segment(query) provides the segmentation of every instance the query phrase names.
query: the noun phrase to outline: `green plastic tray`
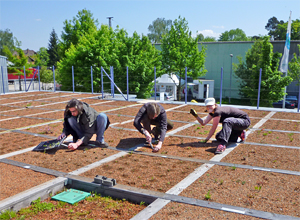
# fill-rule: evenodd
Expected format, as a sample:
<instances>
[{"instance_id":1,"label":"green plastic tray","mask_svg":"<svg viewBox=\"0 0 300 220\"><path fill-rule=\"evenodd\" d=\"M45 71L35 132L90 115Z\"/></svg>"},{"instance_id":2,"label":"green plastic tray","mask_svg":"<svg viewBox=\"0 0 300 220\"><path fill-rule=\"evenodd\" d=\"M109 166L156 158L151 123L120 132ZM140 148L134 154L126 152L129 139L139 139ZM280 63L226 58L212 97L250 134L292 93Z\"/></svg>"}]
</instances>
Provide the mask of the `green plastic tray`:
<instances>
[{"instance_id":1,"label":"green plastic tray","mask_svg":"<svg viewBox=\"0 0 300 220\"><path fill-rule=\"evenodd\" d=\"M68 189L68 190L58 194L52 197L52 199L61 201L66 202L72 204L73 204L85 199L87 197L91 195L91 194L86 192L74 189Z\"/></svg>"}]
</instances>

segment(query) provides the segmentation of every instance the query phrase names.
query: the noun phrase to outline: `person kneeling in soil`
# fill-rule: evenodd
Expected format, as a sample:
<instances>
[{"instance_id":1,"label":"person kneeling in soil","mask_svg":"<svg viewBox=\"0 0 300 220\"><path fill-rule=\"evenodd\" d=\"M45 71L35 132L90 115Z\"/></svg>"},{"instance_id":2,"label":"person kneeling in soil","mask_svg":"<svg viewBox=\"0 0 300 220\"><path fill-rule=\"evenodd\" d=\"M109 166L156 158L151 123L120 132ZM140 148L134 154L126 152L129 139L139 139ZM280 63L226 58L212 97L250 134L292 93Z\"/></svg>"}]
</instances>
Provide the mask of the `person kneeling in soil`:
<instances>
[{"instance_id":1,"label":"person kneeling in soil","mask_svg":"<svg viewBox=\"0 0 300 220\"><path fill-rule=\"evenodd\" d=\"M151 102L143 105L137 114L134 120L134 125L140 133L144 134L146 138L146 144L148 144L152 143L152 138L151 134L153 134L155 138L156 142L157 140L158 142L155 148L154 146L153 152L157 152L161 149L163 141L164 141L167 130L171 130L174 126L172 122L171 121L167 119L166 111L165 110L160 104L156 103L151 103ZM155 125L152 130L151 129L151 125Z\"/></svg>"},{"instance_id":2,"label":"person kneeling in soil","mask_svg":"<svg viewBox=\"0 0 300 220\"><path fill-rule=\"evenodd\" d=\"M216 138L218 142L220 142L215 152L217 154L223 153L225 150L229 142L237 142L239 136L242 142L246 139L246 134L245 129L247 129L251 124L249 116L243 111L239 109L229 106L221 107L216 104L214 98L207 98L205 101L206 108L209 113L207 117L204 120L199 117L197 113L194 109L190 109L190 113L197 119L200 124L204 126L213 119L213 124L211 129L206 139L202 142L206 143L212 136L214 134L219 123L222 123L222 130L216 134Z\"/></svg>"},{"instance_id":3,"label":"person kneeling in soil","mask_svg":"<svg viewBox=\"0 0 300 220\"><path fill-rule=\"evenodd\" d=\"M64 116L64 126L62 134L56 139L60 140L71 134L73 137L73 143L68 144L68 148L72 150L76 150L81 144L87 145L93 134L97 135L96 142L95 140L96 145L103 148L107 148L108 144L104 140L104 132L108 127L110 123L108 117L104 112L99 114L96 110L92 108L86 103L73 98L68 103L65 109Z\"/></svg>"}]
</instances>

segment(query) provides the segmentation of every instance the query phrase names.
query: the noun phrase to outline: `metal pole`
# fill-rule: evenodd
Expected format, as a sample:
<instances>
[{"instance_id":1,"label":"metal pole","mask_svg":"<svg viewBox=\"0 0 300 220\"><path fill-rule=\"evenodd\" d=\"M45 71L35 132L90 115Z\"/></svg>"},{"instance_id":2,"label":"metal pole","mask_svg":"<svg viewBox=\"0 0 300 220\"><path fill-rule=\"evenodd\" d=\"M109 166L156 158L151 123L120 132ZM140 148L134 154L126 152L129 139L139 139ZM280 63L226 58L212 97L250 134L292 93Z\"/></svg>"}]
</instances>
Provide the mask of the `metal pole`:
<instances>
[{"instance_id":1,"label":"metal pole","mask_svg":"<svg viewBox=\"0 0 300 220\"><path fill-rule=\"evenodd\" d=\"M259 109L260 97L261 82L262 69L260 68L259 78L259 82L258 95L257 105L257 109Z\"/></svg>"},{"instance_id":2,"label":"metal pole","mask_svg":"<svg viewBox=\"0 0 300 220\"><path fill-rule=\"evenodd\" d=\"M55 77L55 67L53 65L53 78L54 84L53 82L54 86L54 92L56 92L56 88Z\"/></svg>"},{"instance_id":3,"label":"metal pole","mask_svg":"<svg viewBox=\"0 0 300 220\"><path fill-rule=\"evenodd\" d=\"M114 94L115 96L114 89L114 77L113 66L111 67L112 75L112 85L113 99L115 97Z\"/></svg>"},{"instance_id":4,"label":"metal pole","mask_svg":"<svg viewBox=\"0 0 300 220\"><path fill-rule=\"evenodd\" d=\"M72 80L73 92L73 94L75 89L74 80L74 67L72 65Z\"/></svg>"},{"instance_id":5,"label":"metal pole","mask_svg":"<svg viewBox=\"0 0 300 220\"><path fill-rule=\"evenodd\" d=\"M156 86L156 67L154 67L154 96L156 101L156 91L157 93Z\"/></svg>"},{"instance_id":6,"label":"metal pole","mask_svg":"<svg viewBox=\"0 0 300 220\"><path fill-rule=\"evenodd\" d=\"M2 78L3 94L4 93L5 95L4 81L4 77L3 66L1 66Z\"/></svg>"},{"instance_id":7,"label":"metal pole","mask_svg":"<svg viewBox=\"0 0 300 220\"><path fill-rule=\"evenodd\" d=\"M101 87L102 95L102 99L104 99L103 85L103 69L101 65Z\"/></svg>"},{"instance_id":8,"label":"metal pole","mask_svg":"<svg viewBox=\"0 0 300 220\"><path fill-rule=\"evenodd\" d=\"M187 67L185 67L185 104L187 104Z\"/></svg>"},{"instance_id":9,"label":"metal pole","mask_svg":"<svg viewBox=\"0 0 300 220\"><path fill-rule=\"evenodd\" d=\"M26 74L25 65L24 67L24 84L25 82L24 86L25 84L25 89L24 89L26 92Z\"/></svg>"},{"instance_id":10,"label":"metal pole","mask_svg":"<svg viewBox=\"0 0 300 220\"><path fill-rule=\"evenodd\" d=\"M127 79L127 101L129 101L129 77L128 70L128 66L126 67Z\"/></svg>"},{"instance_id":11,"label":"metal pole","mask_svg":"<svg viewBox=\"0 0 300 220\"><path fill-rule=\"evenodd\" d=\"M93 93L93 74L92 65L91 67L91 83L92 95Z\"/></svg>"},{"instance_id":12,"label":"metal pole","mask_svg":"<svg viewBox=\"0 0 300 220\"><path fill-rule=\"evenodd\" d=\"M298 108L297 112L299 112L300 104L300 80L299 82L299 87L298 100Z\"/></svg>"},{"instance_id":13,"label":"metal pole","mask_svg":"<svg viewBox=\"0 0 300 220\"><path fill-rule=\"evenodd\" d=\"M223 66L221 69L221 76L220 89L220 107L222 104L222 90L223 76Z\"/></svg>"},{"instance_id":14,"label":"metal pole","mask_svg":"<svg viewBox=\"0 0 300 220\"><path fill-rule=\"evenodd\" d=\"M38 68L38 73L39 87L39 92L40 90L40 74L39 65Z\"/></svg>"},{"instance_id":15,"label":"metal pole","mask_svg":"<svg viewBox=\"0 0 300 220\"><path fill-rule=\"evenodd\" d=\"M231 66L230 79L230 88L229 99L229 103L231 103L231 92L232 78L232 64L233 54L230 54L231 60Z\"/></svg>"}]
</instances>

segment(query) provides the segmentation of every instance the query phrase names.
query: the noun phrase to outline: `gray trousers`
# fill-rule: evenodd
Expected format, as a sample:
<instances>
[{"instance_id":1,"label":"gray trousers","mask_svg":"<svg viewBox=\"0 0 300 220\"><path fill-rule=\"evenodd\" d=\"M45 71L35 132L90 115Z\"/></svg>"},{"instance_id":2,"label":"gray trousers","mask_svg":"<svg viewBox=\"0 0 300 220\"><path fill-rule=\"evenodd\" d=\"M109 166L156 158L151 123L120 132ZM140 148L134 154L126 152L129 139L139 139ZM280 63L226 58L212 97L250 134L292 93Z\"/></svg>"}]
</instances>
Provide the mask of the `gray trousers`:
<instances>
[{"instance_id":1,"label":"gray trousers","mask_svg":"<svg viewBox=\"0 0 300 220\"><path fill-rule=\"evenodd\" d=\"M239 118L227 118L223 121L222 126L222 130L216 134L216 139L223 145L227 145L229 141L230 142L237 142L238 137L240 136L243 130L247 129L250 125L251 123L249 118L245 119Z\"/></svg>"}]
</instances>

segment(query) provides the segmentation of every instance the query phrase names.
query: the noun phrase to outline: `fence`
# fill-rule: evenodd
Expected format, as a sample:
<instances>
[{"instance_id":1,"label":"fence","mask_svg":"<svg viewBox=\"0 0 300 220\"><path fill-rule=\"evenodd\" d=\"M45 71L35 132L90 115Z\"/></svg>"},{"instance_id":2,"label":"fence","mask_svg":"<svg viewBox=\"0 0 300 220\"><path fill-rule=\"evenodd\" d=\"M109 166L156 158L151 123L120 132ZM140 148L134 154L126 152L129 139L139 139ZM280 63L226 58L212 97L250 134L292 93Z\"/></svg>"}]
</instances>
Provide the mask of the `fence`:
<instances>
[{"instance_id":1,"label":"fence","mask_svg":"<svg viewBox=\"0 0 300 220\"><path fill-rule=\"evenodd\" d=\"M24 73L24 80L15 81L13 90L18 91L18 89L26 91L31 90L49 90L54 91L61 90L66 91L99 93L103 98L112 97L114 98L117 95L126 100L137 97L142 93L139 90L147 91L150 96L151 93L155 94L159 92L156 85L157 81L157 71L162 75L162 70L157 70L155 67L146 73L144 69L138 70L129 69L128 67L119 69L115 71L114 67L110 67L108 71L101 67L97 67L93 66L89 67L76 67L72 66L70 69L70 75L66 77L63 81L62 85L58 84L55 77L59 75L53 67L47 69L51 69L51 82L45 83L41 83L39 66L37 69L36 74L29 80ZM257 79L248 78L244 79L237 78L233 72L229 75L223 73L223 68L221 68L219 76L215 76L214 80L220 84L215 83L215 87L214 92L216 100L219 101L220 105L225 104L244 105L251 106L250 102L255 103L257 108L262 107L269 107L263 105L262 102L269 101L261 98L261 94L270 92L267 89L261 90L261 71L256 75L258 75ZM258 88L250 88L257 93L257 97L250 99L239 97L239 90L238 85L245 80L257 80ZM189 84L187 74L187 68L185 68L184 79L180 79L185 90L188 91ZM188 100L188 95L186 91L183 97L185 104ZM150 81L142 81L147 76L154 79ZM300 101L300 89L297 95ZM181 89L177 92L181 97ZM156 100L156 95L152 98ZM299 112L299 102L297 107Z\"/></svg>"}]
</instances>

